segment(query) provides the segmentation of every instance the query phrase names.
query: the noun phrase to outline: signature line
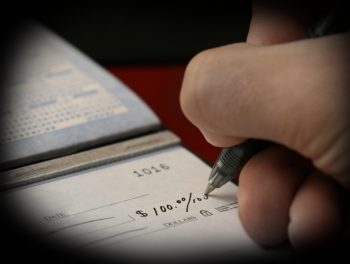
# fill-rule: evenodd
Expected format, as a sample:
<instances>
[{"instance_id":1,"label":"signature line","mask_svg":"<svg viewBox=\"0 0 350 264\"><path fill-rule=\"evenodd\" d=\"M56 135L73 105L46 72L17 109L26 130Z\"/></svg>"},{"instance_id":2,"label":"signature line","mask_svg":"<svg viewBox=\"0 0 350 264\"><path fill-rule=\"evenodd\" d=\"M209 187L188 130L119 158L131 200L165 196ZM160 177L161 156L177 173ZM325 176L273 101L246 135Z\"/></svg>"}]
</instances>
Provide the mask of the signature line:
<instances>
[{"instance_id":1,"label":"signature line","mask_svg":"<svg viewBox=\"0 0 350 264\"><path fill-rule=\"evenodd\" d=\"M105 220L112 219L116 217L109 217L107 218L96 219L84 222L79 223L64 227L58 229L50 232L49 234L53 234L58 232L61 231L77 226L89 223L94 222Z\"/></svg>"},{"instance_id":2,"label":"signature line","mask_svg":"<svg viewBox=\"0 0 350 264\"><path fill-rule=\"evenodd\" d=\"M69 216L73 216L79 214L84 213L95 210L110 206L125 202L135 199L140 198L146 196L150 195L149 194L146 194L142 195L134 197L124 200L109 204L94 208L89 209L84 211L77 212L69 215Z\"/></svg>"}]
</instances>

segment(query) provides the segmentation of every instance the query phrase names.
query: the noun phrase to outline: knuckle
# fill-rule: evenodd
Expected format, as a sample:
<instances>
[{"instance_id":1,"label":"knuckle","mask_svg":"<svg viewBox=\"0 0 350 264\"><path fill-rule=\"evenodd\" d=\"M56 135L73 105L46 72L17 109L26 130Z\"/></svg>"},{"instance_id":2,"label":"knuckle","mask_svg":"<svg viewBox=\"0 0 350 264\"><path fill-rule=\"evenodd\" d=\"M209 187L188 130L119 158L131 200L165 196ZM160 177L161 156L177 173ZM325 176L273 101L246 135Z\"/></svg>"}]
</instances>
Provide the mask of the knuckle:
<instances>
[{"instance_id":1,"label":"knuckle","mask_svg":"<svg viewBox=\"0 0 350 264\"><path fill-rule=\"evenodd\" d=\"M249 110L252 101L251 92L253 83L250 81L249 72L245 66L246 61L245 57L248 53L244 51L248 48L245 44L234 44L210 49L202 51L192 58L185 71L180 96L180 105L185 116L195 125L200 129L215 133L231 135L232 133L231 127L227 127L227 122L231 124L236 124L242 113L247 109ZM249 55L248 64L250 64Z\"/></svg>"},{"instance_id":2,"label":"knuckle","mask_svg":"<svg viewBox=\"0 0 350 264\"><path fill-rule=\"evenodd\" d=\"M337 179L342 183L346 179L346 175L349 170L349 159L347 153L350 148L350 138L349 134L350 124L349 120L346 114L349 110L348 105L340 99L328 93L321 93L313 96L318 103L312 103L303 108L301 107L303 113L298 121L291 122L293 127L289 126L290 130L289 135L293 131L291 139L287 144L291 146L300 153L306 157L312 160L315 167L327 174L331 175Z\"/></svg>"},{"instance_id":3,"label":"knuckle","mask_svg":"<svg viewBox=\"0 0 350 264\"><path fill-rule=\"evenodd\" d=\"M208 61L212 55L213 51L211 50L206 50L199 53L192 58L188 64L185 71L181 89L180 94L180 106L183 112L188 119L193 123L199 127L203 121L203 116L201 113L201 105L203 105L203 101L207 101L207 93L204 91L207 89L208 85L206 73L206 69L210 66Z\"/></svg>"}]
</instances>

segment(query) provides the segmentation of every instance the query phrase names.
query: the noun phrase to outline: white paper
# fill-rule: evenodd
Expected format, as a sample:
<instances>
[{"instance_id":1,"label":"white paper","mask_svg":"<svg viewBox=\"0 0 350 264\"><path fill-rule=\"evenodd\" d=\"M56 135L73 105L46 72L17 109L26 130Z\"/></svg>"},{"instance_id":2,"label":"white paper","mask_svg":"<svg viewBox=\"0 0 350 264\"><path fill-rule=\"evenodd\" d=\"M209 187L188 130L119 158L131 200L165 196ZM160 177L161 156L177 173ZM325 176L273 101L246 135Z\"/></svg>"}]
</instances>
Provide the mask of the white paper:
<instances>
[{"instance_id":1,"label":"white paper","mask_svg":"<svg viewBox=\"0 0 350 264\"><path fill-rule=\"evenodd\" d=\"M35 236L46 237L76 251L97 252L101 254L151 255L158 254L180 254L210 251L215 252L255 252L258 248L245 232L240 223L237 212L236 188L231 182L214 191L206 200L203 195L211 168L180 145L125 161L73 174L65 177L7 193L5 198L17 208L31 228Z\"/></svg>"}]
</instances>

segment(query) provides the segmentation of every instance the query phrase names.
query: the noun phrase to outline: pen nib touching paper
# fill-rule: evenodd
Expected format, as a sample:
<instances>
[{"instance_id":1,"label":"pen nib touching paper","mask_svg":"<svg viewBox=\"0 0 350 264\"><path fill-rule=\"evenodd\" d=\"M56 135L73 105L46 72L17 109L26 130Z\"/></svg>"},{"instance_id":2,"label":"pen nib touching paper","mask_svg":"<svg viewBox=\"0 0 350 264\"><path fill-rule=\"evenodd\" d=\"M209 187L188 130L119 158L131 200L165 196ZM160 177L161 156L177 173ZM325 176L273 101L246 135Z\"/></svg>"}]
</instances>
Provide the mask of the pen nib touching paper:
<instances>
[{"instance_id":1,"label":"pen nib touching paper","mask_svg":"<svg viewBox=\"0 0 350 264\"><path fill-rule=\"evenodd\" d=\"M210 193L216 188L214 187L210 184L208 184L204 193L205 196L208 196L209 194Z\"/></svg>"}]
</instances>

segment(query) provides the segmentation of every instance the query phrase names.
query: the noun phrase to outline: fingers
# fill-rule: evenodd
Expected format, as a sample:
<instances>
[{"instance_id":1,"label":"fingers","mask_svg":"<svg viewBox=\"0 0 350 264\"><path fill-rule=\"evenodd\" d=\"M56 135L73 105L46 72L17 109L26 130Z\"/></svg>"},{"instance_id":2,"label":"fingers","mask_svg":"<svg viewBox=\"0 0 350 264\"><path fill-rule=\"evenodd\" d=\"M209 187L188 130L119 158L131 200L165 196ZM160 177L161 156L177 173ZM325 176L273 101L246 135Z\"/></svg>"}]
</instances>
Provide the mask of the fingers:
<instances>
[{"instance_id":1,"label":"fingers","mask_svg":"<svg viewBox=\"0 0 350 264\"><path fill-rule=\"evenodd\" d=\"M243 225L250 236L261 245L270 246L278 245L288 240L292 243L295 248L304 249L324 245L338 239L344 227L345 211L343 199L344 190L330 178L318 172L311 172L311 167L306 160L302 159L294 153L282 147L273 147L262 152L253 157L245 166L240 177L240 188L238 189L239 215Z\"/></svg>"},{"instance_id":2,"label":"fingers","mask_svg":"<svg viewBox=\"0 0 350 264\"><path fill-rule=\"evenodd\" d=\"M292 41L295 40L305 38L305 34L308 22L304 17L303 8L297 7L295 3L291 2L285 3L280 3L276 2L271 5L271 1L267 2L261 1L254 1L252 8L252 17L247 38L247 43L259 45L267 45Z\"/></svg>"},{"instance_id":3,"label":"fingers","mask_svg":"<svg viewBox=\"0 0 350 264\"><path fill-rule=\"evenodd\" d=\"M286 146L313 160L315 165L322 171L335 177L344 184L349 180L349 159L346 154L350 148L349 129L350 121L347 117L349 112L350 84L350 77L348 73L350 54L347 48L349 41L348 36L342 34L333 36L265 47L261 47L245 44L235 44L209 50L199 54L191 61L186 70L180 96L180 101L183 112L191 122L195 124L213 144L217 146L233 144L237 143L237 139L251 138L264 139L276 142Z\"/></svg>"},{"instance_id":4,"label":"fingers","mask_svg":"<svg viewBox=\"0 0 350 264\"><path fill-rule=\"evenodd\" d=\"M245 139L237 137L227 136L223 135L213 134L207 131L201 131L206 141L214 146L219 147L228 147L242 143Z\"/></svg>"},{"instance_id":5,"label":"fingers","mask_svg":"<svg viewBox=\"0 0 350 264\"><path fill-rule=\"evenodd\" d=\"M291 242L295 248L303 249L318 248L326 246L339 239L344 229L345 225L344 221L345 217L345 211L344 190L328 177L319 172L314 171L303 183L298 190L292 203L290 210L290 223L288 228L288 232Z\"/></svg>"},{"instance_id":6,"label":"fingers","mask_svg":"<svg viewBox=\"0 0 350 264\"><path fill-rule=\"evenodd\" d=\"M288 240L288 236L287 229L289 221L289 208L292 203L294 195L298 187L308 172L309 168L304 160L294 153L280 146L276 146L259 153L250 160L243 169L240 176L238 194L239 210L239 214L241 221L247 232L255 241L264 246L273 246L278 245Z\"/></svg>"},{"instance_id":7,"label":"fingers","mask_svg":"<svg viewBox=\"0 0 350 264\"><path fill-rule=\"evenodd\" d=\"M322 2L318 1L265 1L258 0L253 1L252 10L252 16L247 39L247 43L258 45L268 45L293 41L307 37L307 30L319 20L327 12L329 12L337 1L326 1Z\"/></svg>"}]
</instances>

